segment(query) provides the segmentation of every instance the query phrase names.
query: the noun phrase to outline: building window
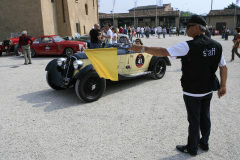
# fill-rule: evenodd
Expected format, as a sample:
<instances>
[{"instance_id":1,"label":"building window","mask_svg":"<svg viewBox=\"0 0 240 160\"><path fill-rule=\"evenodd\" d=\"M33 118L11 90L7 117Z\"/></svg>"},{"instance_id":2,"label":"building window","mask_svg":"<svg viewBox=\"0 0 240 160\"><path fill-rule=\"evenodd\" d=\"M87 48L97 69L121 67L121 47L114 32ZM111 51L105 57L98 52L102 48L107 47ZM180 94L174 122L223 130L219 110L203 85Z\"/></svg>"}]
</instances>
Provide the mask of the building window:
<instances>
[{"instance_id":1,"label":"building window","mask_svg":"<svg viewBox=\"0 0 240 160\"><path fill-rule=\"evenodd\" d=\"M85 26L83 26L84 30L84 34L86 34Z\"/></svg>"},{"instance_id":2,"label":"building window","mask_svg":"<svg viewBox=\"0 0 240 160\"><path fill-rule=\"evenodd\" d=\"M85 5L85 10L87 16L88 14L88 7L86 3Z\"/></svg>"},{"instance_id":3,"label":"building window","mask_svg":"<svg viewBox=\"0 0 240 160\"><path fill-rule=\"evenodd\" d=\"M95 2L94 1L96 0L93 0L93 9L95 6Z\"/></svg>"},{"instance_id":4,"label":"building window","mask_svg":"<svg viewBox=\"0 0 240 160\"><path fill-rule=\"evenodd\" d=\"M78 0L75 0L75 3L78 3Z\"/></svg>"},{"instance_id":5,"label":"building window","mask_svg":"<svg viewBox=\"0 0 240 160\"><path fill-rule=\"evenodd\" d=\"M55 3L55 0L51 0L52 3Z\"/></svg>"},{"instance_id":6,"label":"building window","mask_svg":"<svg viewBox=\"0 0 240 160\"><path fill-rule=\"evenodd\" d=\"M77 33L80 33L79 28L79 23L76 23L76 29Z\"/></svg>"}]
</instances>

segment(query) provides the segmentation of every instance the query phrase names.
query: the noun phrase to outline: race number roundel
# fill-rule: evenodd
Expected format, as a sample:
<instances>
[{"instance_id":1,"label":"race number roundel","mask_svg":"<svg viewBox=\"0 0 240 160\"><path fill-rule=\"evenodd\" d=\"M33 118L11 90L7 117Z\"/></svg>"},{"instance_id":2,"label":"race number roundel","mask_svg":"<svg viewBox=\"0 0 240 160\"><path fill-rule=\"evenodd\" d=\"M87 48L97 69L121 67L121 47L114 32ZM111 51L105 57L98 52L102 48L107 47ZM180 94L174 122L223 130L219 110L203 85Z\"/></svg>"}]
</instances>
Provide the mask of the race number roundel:
<instances>
[{"instance_id":1,"label":"race number roundel","mask_svg":"<svg viewBox=\"0 0 240 160\"><path fill-rule=\"evenodd\" d=\"M136 59L136 66L139 68L143 66L144 62L144 56L141 54L139 54Z\"/></svg>"}]
</instances>

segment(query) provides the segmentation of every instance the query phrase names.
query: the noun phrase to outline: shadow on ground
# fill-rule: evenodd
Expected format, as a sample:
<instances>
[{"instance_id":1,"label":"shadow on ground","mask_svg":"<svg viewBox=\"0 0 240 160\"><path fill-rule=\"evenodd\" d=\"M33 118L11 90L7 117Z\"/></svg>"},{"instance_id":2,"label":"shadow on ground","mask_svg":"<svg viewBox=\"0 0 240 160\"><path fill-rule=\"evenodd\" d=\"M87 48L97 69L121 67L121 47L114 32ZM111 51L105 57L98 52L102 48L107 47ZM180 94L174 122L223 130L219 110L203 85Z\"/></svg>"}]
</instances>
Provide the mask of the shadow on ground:
<instances>
[{"instance_id":1,"label":"shadow on ground","mask_svg":"<svg viewBox=\"0 0 240 160\"><path fill-rule=\"evenodd\" d=\"M31 104L33 105L31 106L36 108L41 107L45 107L44 110L46 112L51 112L55 110L63 109L73 107L81 107L81 105L83 105L87 104L87 103L80 100L76 95L74 87L63 90L59 90L59 91L52 89L49 86L49 89L30 93L22 95L17 97L21 101L26 101ZM105 97L110 98L111 94L117 93L122 91L150 81L155 81L149 76L145 76L135 79L128 80L116 82L108 81L107 84L106 90L101 98ZM95 102L91 102L93 103L97 103L97 101Z\"/></svg>"}]
</instances>

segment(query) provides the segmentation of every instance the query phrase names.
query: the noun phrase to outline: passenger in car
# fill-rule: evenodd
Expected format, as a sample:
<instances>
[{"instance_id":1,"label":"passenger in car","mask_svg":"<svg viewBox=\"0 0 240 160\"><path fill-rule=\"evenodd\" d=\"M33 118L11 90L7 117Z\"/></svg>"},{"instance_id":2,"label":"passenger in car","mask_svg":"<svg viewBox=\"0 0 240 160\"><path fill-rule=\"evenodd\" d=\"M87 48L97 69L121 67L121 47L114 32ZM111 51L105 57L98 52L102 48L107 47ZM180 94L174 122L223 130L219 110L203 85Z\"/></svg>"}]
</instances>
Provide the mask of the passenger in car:
<instances>
[{"instance_id":1,"label":"passenger in car","mask_svg":"<svg viewBox=\"0 0 240 160\"><path fill-rule=\"evenodd\" d=\"M135 45L142 46L143 44L141 40L142 39L136 39L135 41Z\"/></svg>"}]
</instances>

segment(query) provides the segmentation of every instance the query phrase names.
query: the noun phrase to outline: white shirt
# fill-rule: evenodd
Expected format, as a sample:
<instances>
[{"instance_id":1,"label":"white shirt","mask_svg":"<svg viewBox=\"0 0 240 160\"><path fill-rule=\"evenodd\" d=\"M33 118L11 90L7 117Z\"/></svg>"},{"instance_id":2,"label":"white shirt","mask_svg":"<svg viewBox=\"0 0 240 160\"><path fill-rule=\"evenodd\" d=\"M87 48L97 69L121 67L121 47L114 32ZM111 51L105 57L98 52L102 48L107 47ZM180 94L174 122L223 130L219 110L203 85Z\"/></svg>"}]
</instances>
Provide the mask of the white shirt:
<instances>
[{"instance_id":1,"label":"white shirt","mask_svg":"<svg viewBox=\"0 0 240 160\"><path fill-rule=\"evenodd\" d=\"M106 39L107 44L112 44L112 32L110 28L107 32L106 36L107 40ZM110 38L110 39L107 38L111 37Z\"/></svg>"},{"instance_id":2,"label":"white shirt","mask_svg":"<svg viewBox=\"0 0 240 160\"><path fill-rule=\"evenodd\" d=\"M117 34L115 33L113 33L112 40L113 45L115 43L117 43ZM114 37L116 36L116 41L114 41Z\"/></svg>"},{"instance_id":3,"label":"white shirt","mask_svg":"<svg viewBox=\"0 0 240 160\"><path fill-rule=\"evenodd\" d=\"M184 56L188 54L186 53L188 53L190 49L187 42L183 42L178 44L175 46L171 46L173 47L166 48L168 52L172 58L175 58L179 56ZM196 94L185 92L182 93L185 95L186 95L194 97L202 97L211 93L212 93L212 91L207 93L201 94ZM219 68L220 67L226 66L226 62L222 53L221 59L219 64Z\"/></svg>"},{"instance_id":4,"label":"white shirt","mask_svg":"<svg viewBox=\"0 0 240 160\"><path fill-rule=\"evenodd\" d=\"M162 32L162 27L158 26L157 28L157 32Z\"/></svg>"},{"instance_id":5,"label":"white shirt","mask_svg":"<svg viewBox=\"0 0 240 160\"><path fill-rule=\"evenodd\" d=\"M144 33L144 28L142 26L141 31L141 33Z\"/></svg>"},{"instance_id":6,"label":"white shirt","mask_svg":"<svg viewBox=\"0 0 240 160\"><path fill-rule=\"evenodd\" d=\"M140 27L137 27L137 32L140 32Z\"/></svg>"}]
</instances>

